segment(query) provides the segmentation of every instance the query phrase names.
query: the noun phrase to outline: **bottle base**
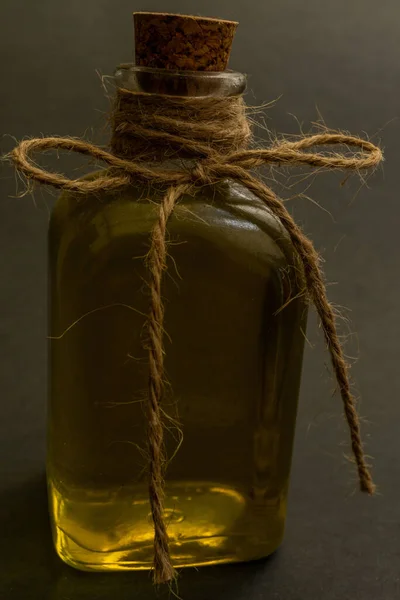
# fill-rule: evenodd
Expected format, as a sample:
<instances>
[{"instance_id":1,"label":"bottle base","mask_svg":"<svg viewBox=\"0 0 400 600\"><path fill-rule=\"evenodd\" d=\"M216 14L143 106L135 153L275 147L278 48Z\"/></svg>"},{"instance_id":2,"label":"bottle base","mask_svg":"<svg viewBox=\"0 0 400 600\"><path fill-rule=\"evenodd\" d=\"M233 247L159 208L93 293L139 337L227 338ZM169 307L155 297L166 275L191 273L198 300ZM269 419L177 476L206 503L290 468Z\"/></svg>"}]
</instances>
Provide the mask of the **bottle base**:
<instances>
[{"instance_id":1,"label":"bottle base","mask_svg":"<svg viewBox=\"0 0 400 600\"><path fill-rule=\"evenodd\" d=\"M168 527L171 557L175 567L194 567L248 561L263 558L274 552L281 543L284 524L284 502L277 499L257 504L231 487L201 482L168 484L167 490L165 515ZM73 497L62 494L50 483L50 495L52 503L54 541L57 553L64 562L78 570L88 571L150 570L153 564L153 529L146 488L118 490L114 492L74 491Z\"/></svg>"},{"instance_id":2,"label":"bottle base","mask_svg":"<svg viewBox=\"0 0 400 600\"><path fill-rule=\"evenodd\" d=\"M131 557L129 552L119 553L107 553L107 555L101 557L93 555L93 562L89 562L91 557L87 555L84 562L77 560L73 545L60 539L60 544L56 546L57 553L60 559L69 566L80 571L88 572L121 571L148 571L152 570L152 562L138 562L134 556ZM204 558L204 560L197 558L188 559L180 554L172 551L172 562L175 568L202 567L253 561L266 558L277 550L280 544L275 547L271 546L270 550L264 549L258 554L252 553L248 557L230 554L225 556ZM220 540L223 543L227 540Z\"/></svg>"}]
</instances>

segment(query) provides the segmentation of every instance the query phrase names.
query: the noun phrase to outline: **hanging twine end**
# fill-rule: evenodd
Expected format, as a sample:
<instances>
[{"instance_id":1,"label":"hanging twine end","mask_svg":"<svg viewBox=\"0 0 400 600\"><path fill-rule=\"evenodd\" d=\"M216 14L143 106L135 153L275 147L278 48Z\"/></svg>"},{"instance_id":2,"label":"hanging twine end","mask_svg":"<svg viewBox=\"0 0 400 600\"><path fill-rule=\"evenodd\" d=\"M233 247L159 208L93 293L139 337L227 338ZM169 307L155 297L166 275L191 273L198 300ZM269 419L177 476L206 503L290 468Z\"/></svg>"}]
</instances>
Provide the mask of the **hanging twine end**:
<instances>
[{"instance_id":1,"label":"hanging twine end","mask_svg":"<svg viewBox=\"0 0 400 600\"><path fill-rule=\"evenodd\" d=\"M162 560L161 562L157 562L154 566L153 577L153 581L155 585L163 584L173 582L177 577L177 572L172 565L169 560Z\"/></svg>"},{"instance_id":2,"label":"hanging twine end","mask_svg":"<svg viewBox=\"0 0 400 600\"><path fill-rule=\"evenodd\" d=\"M365 493L367 493L371 496L375 494L376 490L377 489L375 484L372 479L371 475L368 473L361 478L360 479L360 490Z\"/></svg>"}]
</instances>

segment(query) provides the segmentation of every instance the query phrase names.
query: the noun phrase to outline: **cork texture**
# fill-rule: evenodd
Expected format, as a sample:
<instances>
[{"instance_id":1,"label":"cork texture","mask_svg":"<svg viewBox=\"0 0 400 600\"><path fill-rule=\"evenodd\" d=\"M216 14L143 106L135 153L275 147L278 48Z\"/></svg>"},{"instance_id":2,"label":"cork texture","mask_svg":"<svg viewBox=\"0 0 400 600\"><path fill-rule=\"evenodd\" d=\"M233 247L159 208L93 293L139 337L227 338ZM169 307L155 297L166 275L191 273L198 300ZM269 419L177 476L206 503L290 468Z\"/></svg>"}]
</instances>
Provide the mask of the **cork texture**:
<instances>
[{"instance_id":1,"label":"cork texture","mask_svg":"<svg viewBox=\"0 0 400 600\"><path fill-rule=\"evenodd\" d=\"M134 15L135 44L135 58L137 66L175 70L208 71L224 71L227 67L233 39L238 23L219 19L162 13L136 12Z\"/></svg>"}]
</instances>

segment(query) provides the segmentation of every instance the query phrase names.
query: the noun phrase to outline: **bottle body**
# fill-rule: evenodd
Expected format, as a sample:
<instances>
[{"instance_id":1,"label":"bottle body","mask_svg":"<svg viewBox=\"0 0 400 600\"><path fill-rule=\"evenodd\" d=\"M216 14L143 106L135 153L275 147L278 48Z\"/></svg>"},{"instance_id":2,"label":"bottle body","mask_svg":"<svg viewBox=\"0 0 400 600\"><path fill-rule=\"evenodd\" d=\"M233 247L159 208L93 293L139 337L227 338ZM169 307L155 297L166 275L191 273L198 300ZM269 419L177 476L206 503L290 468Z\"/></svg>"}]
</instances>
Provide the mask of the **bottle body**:
<instances>
[{"instance_id":1,"label":"bottle body","mask_svg":"<svg viewBox=\"0 0 400 600\"><path fill-rule=\"evenodd\" d=\"M306 311L304 300L297 296L301 288L290 242L282 227L256 197L238 185L225 181L199 190L195 197L185 196L176 207L168 225L169 256L168 269L164 275L166 392L163 406L168 460L165 507L172 562L177 567L250 560L271 554L282 540L303 348ZM75 567L88 570L145 569L153 565L153 532L147 486L146 401L148 372L145 323L149 305L146 261L151 230L158 216L159 191L132 186L117 194L79 198L64 193L55 209L50 226L50 270L51 286L50 353L51 367L48 448L48 478L55 547L63 560Z\"/></svg>"}]
</instances>

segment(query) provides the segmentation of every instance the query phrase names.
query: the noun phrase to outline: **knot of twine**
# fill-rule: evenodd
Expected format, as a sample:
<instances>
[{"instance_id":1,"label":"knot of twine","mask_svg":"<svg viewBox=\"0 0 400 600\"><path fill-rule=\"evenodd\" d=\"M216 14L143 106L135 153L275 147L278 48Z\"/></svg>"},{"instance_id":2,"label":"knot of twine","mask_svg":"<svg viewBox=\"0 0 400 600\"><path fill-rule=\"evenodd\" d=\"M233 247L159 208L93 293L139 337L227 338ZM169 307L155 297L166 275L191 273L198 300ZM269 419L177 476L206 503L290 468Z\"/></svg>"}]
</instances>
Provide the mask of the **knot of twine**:
<instances>
[{"instance_id":1,"label":"knot of twine","mask_svg":"<svg viewBox=\"0 0 400 600\"><path fill-rule=\"evenodd\" d=\"M149 388L148 400L149 496L154 527L154 578L156 583L167 582L176 576L170 557L168 534L164 516L164 435L161 406L164 389L163 307L161 286L167 258L167 224L177 202L183 195L193 193L200 186L228 178L244 186L257 196L279 220L288 233L303 267L306 292L319 316L343 403L361 490L372 494L375 488L364 454L355 400L351 392L347 365L337 332L333 308L328 300L318 252L288 212L282 200L266 185L251 173L252 169L265 165L306 166L327 169L362 170L376 167L383 159L381 150L371 142L338 132L325 132L302 137L296 141L280 140L267 149L246 149L251 133L242 97L222 98L185 98L151 95L118 90L113 117L112 153L80 139L52 137L24 140L11 152L10 157L17 169L31 180L73 192L89 193L117 190L129 185L134 179L165 184L169 187L160 202L158 219L153 229L148 263L150 296L148 323ZM70 179L37 166L31 158L32 154L47 150L66 150L80 153L104 162L110 167L94 180ZM196 159L195 167L190 168L183 162L181 168L166 168L159 160L179 157ZM348 149L346 153L317 151L317 147L343 145Z\"/></svg>"}]
</instances>

